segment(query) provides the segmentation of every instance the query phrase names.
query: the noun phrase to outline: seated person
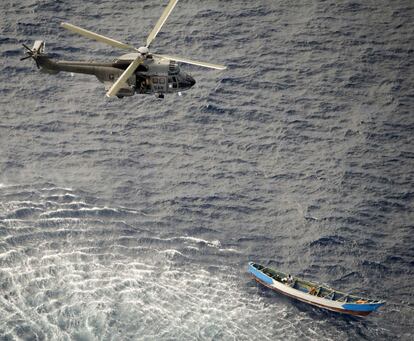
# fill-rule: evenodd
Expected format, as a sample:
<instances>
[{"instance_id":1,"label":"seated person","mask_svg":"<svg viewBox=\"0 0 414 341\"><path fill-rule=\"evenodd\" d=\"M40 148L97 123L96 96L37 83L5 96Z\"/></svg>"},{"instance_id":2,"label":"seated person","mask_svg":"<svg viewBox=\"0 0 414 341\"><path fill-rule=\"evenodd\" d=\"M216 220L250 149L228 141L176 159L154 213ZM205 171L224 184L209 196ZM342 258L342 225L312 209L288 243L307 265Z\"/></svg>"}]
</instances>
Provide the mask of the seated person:
<instances>
[{"instance_id":1,"label":"seated person","mask_svg":"<svg viewBox=\"0 0 414 341\"><path fill-rule=\"evenodd\" d=\"M294 282L294 280L292 276L290 275L292 274L288 274L288 277L284 277L282 280L282 282L287 283L285 284L292 285Z\"/></svg>"}]
</instances>

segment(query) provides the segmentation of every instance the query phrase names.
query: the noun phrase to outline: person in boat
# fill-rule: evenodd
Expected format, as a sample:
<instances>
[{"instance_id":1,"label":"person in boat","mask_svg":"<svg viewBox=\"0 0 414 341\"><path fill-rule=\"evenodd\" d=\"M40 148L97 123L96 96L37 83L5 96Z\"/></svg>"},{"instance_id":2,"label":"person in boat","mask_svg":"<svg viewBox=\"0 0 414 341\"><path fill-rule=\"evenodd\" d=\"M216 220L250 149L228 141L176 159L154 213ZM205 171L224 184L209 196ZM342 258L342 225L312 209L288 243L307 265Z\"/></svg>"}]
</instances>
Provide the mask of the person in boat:
<instances>
[{"instance_id":1,"label":"person in boat","mask_svg":"<svg viewBox=\"0 0 414 341\"><path fill-rule=\"evenodd\" d=\"M283 278L282 281L283 282L289 285L292 285L294 281L293 276L292 278L291 274L288 274L288 276Z\"/></svg>"},{"instance_id":2,"label":"person in boat","mask_svg":"<svg viewBox=\"0 0 414 341\"><path fill-rule=\"evenodd\" d=\"M317 295L317 289L315 287L311 287L309 291L309 294L312 295Z\"/></svg>"}]
</instances>

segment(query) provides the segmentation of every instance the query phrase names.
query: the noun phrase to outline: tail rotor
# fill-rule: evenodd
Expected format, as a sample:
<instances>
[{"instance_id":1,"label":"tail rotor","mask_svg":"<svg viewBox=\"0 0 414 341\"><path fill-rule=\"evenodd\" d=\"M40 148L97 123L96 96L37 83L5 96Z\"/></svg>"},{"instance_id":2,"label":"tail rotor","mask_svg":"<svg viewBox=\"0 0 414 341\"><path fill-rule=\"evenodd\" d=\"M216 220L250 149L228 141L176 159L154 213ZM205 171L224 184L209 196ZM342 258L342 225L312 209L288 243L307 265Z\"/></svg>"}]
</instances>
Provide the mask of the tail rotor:
<instances>
[{"instance_id":1,"label":"tail rotor","mask_svg":"<svg viewBox=\"0 0 414 341\"><path fill-rule=\"evenodd\" d=\"M27 46L28 45L22 44L22 46L27 50L26 52L26 56L19 59L22 61L31 58L35 61L37 68L40 69L40 67L39 63L37 59L42 53L44 50L44 42L42 41L36 41L32 49Z\"/></svg>"}]
</instances>

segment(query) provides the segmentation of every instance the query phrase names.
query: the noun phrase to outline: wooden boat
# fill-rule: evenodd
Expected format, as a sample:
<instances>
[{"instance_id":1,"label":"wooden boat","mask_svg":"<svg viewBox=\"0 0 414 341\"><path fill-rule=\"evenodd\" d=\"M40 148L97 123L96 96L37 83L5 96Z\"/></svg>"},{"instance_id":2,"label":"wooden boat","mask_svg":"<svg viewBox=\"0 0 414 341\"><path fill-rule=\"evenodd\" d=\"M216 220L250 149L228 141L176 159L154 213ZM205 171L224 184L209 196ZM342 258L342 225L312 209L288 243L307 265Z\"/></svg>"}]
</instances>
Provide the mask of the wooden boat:
<instances>
[{"instance_id":1,"label":"wooden boat","mask_svg":"<svg viewBox=\"0 0 414 341\"><path fill-rule=\"evenodd\" d=\"M385 304L385 301L375 300L369 299L354 295L347 294L319 284L293 277L289 280L285 273L271 269L250 261L248 270L253 276L256 281L271 289L298 300L322 308L337 312L359 316L365 316L376 310L380 307Z\"/></svg>"}]
</instances>

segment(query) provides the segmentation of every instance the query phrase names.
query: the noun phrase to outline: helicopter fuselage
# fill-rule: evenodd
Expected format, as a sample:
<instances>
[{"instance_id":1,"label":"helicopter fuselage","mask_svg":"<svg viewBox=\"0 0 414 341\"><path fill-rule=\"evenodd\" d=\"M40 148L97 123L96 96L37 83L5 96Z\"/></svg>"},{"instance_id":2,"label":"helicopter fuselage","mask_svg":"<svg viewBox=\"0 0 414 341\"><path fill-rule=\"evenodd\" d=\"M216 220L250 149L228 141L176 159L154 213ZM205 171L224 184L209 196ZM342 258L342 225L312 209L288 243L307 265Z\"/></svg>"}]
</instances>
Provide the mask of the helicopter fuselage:
<instances>
[{"instance_id":1,"label":"helicopter fuselage","mask_svg":"<svg viewBox=\"0 0 414 341\"><path fill-rule=\"evenodd\" d=\"M131 96L136 93L141 94L154 94L159 97L163 97L167 93L181 92L190 89L195 83L194 78L182 71L175 61L148 55L143 56L143 62L117 93L117 97ZM103 83L108 90L139 54L140 53L128 53L109 63L72 61L54 61L45 54L40 54L36 56L36 60L42 71L47 73L54 74L61 72L68 72L95 75L99 81Z\"/></svg>"}]
</instances>

